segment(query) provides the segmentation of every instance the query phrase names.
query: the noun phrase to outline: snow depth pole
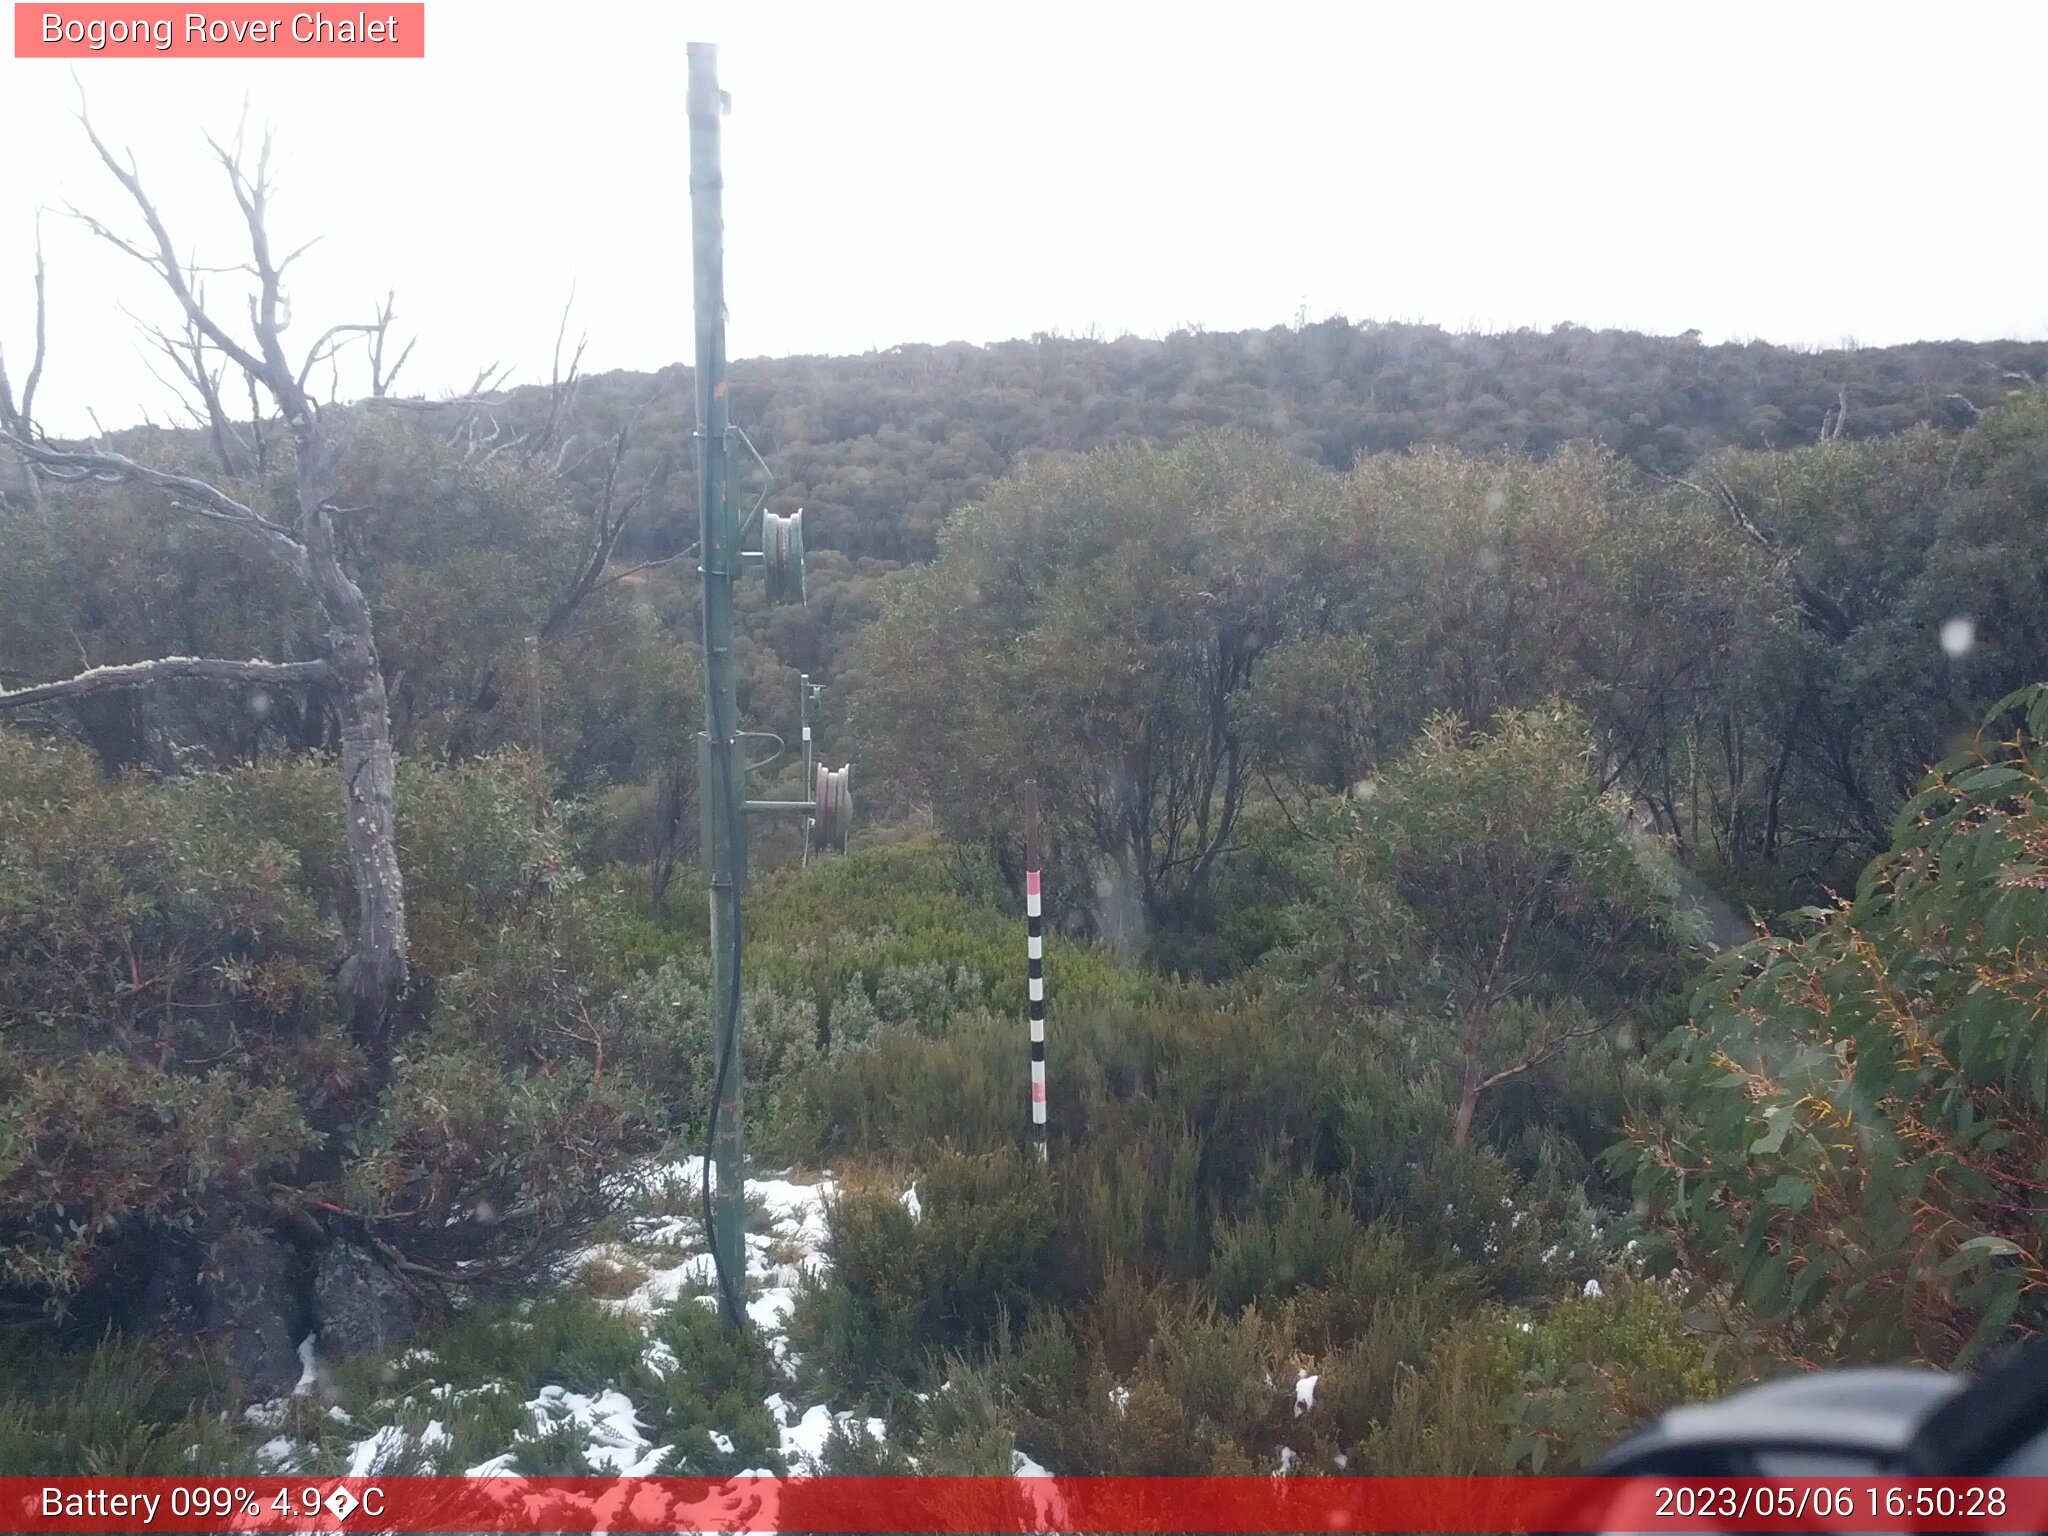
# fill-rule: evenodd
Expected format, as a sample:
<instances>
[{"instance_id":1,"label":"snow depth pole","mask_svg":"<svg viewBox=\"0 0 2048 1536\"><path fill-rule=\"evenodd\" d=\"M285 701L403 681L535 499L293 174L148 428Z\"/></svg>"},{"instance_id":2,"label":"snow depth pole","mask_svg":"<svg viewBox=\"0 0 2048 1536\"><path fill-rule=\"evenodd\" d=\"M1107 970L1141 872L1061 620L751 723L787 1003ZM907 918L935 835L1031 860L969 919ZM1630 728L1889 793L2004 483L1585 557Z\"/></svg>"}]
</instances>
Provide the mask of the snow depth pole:
<instances>
[{"instance_id":1,"label":"snow depth pole","mask_svg":"<svg viewBox=\"0 0 2048 1536\"><path fill-rule=\"evenodd\" d=\"M728 483L722 228L721 118L725 103L718 85L716 45L688 44L688 107L694 279L696 444L706 729L699 737L699 787L710 898L711 993L716 1065L707 1148L716 1188L707 1169L706 1217L717 1272L721 1314L730 1327L744 1326L745 1306L743 1071L739 1043L740 897L744 866L744 828L733 648L734 590L740 567L738 534Z\"/></svg>"},{"instance_id":2,"label":"snow depth pole","mask_svg":"<svg viewBox=\"0 0 2048 1536\"><path fill-rule=\"evenodd\" d=\"M1042 1161L1048 1157L1047 1126L1040 824L1037 781L1027 780L1024 787L1026 817L1025 878L1027 926L1028 994L1031 1120L1037 1153Z\"/></svg>"}]
</instances>

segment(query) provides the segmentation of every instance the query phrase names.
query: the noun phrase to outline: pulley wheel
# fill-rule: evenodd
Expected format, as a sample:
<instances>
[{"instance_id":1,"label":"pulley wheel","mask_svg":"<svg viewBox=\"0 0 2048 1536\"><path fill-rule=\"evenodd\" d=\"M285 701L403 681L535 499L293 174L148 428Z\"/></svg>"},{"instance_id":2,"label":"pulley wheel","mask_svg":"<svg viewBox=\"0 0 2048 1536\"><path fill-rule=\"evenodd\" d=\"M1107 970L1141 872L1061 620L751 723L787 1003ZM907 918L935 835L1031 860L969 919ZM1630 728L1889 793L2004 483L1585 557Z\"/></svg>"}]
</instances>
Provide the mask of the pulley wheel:
<instances>
[{"instance_id":1,"label":"pulley wheel","mask_svg":"<svg viewBox=\"0 0 2048 1536\"><path fill-rule=\"evenodd\" d=\"M801 508L787 518L771 513L763 513L762 536L767 595L771 602L779 604L802 604L807 598Z\"/></svg>"},{"instance_id":2,"label":"pulley wheel","mask_svg":"<svg viewBox=\"0 0 2048 1536\"><path fill-rule=\"evenodd\" d=\"M817 803L816 820L816 836L820 848L846 850L853 807L850 795L850 764L834 771L819 763L815 768L814 797Z\"/></svg>"}]
</instances>

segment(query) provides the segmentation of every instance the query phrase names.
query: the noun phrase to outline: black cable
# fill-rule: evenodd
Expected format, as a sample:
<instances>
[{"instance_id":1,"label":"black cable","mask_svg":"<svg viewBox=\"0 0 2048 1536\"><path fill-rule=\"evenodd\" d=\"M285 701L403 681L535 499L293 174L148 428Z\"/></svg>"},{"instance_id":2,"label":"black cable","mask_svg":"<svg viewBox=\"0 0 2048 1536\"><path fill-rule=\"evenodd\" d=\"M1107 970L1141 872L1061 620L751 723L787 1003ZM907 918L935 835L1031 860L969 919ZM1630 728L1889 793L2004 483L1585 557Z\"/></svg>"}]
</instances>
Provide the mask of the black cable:
<instances>
[{"instance_id":1,"label":"black cable","mask_svg":"<svg viewBox=\"0 0 2048 1536\"><path fill-rule=\"evenodd\" d=\"M717 1240L712 1205L712 1165L719 1118L726 1089L731 1060L740 1050L739 1027L741 931L736 869L730 893L729 932L729 995L725 1016L714 1038L714 1047L729 1041L729 1048L719 1049L706 1135L702 1197L703 1216L720 1294L727 1313L744 1331L748 1317ZM731 773L731 757L723 730L714 735L713 752L719 764L720 801L726 826L727 846L736 852L739 846L739 826Z\"/></svg>"}]
</instances>

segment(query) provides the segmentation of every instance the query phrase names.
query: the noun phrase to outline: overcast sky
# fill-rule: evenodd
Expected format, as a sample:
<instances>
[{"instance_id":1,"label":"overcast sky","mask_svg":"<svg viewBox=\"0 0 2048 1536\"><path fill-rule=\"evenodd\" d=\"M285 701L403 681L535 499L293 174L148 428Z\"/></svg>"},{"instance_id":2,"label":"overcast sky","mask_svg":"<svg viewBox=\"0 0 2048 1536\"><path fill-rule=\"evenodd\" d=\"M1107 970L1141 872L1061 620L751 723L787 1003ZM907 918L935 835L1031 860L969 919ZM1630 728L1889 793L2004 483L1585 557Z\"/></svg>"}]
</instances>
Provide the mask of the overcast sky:
<instances>
[{"instance_id":1,"label":"overcast sky","mask_svg":"<svg viewBox=\"0 0 2048 1536\"><path fill-rule=\"evenodd\" d=\"M236 259L234 210L202 135L232 133L242 99L276 128L282 158L276 241L327 238L295 271L295 338L362 314L395 285L402 332L422 337L406 382L438 394L496 359L540 377L571 285L590 369L657 367L690 354L684 45L715 40L734 113L725 121L731 355L853 352L910 341L995 340L1043 331L1161 334L1192 322L1218 331L1341 315L1488 329L1576 323L1821 345L2048 334L2048 202L2038 191L2048 4L1705 4L1149 4L620 3L430 0L425 61L0 60L0 337L18 380L30 337L33 209L68 204L133 225L72 117L74 68L105 138L130 147L180 243L206 260ZM164 315L148 277L61 216L46 215L51 353L40 416L54 429L170 414L119 306Z\"/></svg>"}]
</instances>

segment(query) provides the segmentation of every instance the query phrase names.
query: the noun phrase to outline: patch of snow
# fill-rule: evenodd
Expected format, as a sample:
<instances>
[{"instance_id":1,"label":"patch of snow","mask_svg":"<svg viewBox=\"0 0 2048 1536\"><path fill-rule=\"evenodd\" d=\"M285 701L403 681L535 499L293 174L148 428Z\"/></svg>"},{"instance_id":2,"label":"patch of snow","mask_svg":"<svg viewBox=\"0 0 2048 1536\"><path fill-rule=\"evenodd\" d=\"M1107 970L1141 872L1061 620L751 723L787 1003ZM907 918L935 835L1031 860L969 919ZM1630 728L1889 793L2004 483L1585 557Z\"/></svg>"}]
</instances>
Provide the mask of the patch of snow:
<instances>
[{"instance_id":1,"label":"patch of snow","mask_svg":"<svg viewBox=\"0 0 2048 1536\"><path fill-rule=\"evenodd\" d=\"M395 1463L405 1451L409 1438L404 1429L395 1425L388 1425L378 1430L369 1437L356 1443L351 1449L349 1466L343 1476L362 1477L376 1475Z\"/></svg>"},{"instance_id":2,"label":"patch of snow","mask_svg":"<svg viewBox=\"0 0 2048 1536\"><path fill-rule=\"evenodd\" d=\"M796 1303L793 1291L787 1288L768 1288L760 1291L748 1305L748 1314L753 1323L766 1334L781 1334Z\"/></svg>"},{"instance_id":3,"label":"patch of snow","mask_svg":"<svg viewBox=\"0 0 2048 1536\"><path fill-rule=\"evenodd\" d=\"M1131 1393L1128 1387L1121 1385L1117 1385L1110 1391L1110 1400L1113 1407L1120 1417L1127 1414Z\"/></svg>"},{"instance_id":4,"label":"patch of snow","mask_svg":"<svg viewBox=\"0 0 2048 1536\"><path fill-rule=\"evenodd\" d=\"M661 1316L690 1299L716 1312L715 1265L693 1207L708 1171L701 1158L640 1167L619 1177L615 1188L628 1199L659 1200L677 1214L647 1214L628 1221L629 1240L585 1248L560 1266L563 1280L595 1261L647 1269L646 1278L627 1296L603 1299L604 1308L647 1329ZM828 1272L826 1210L838 1187L828 1172L806 1185L785 1174L746 1182L750 1204L766 1215L768 1231L745 1234L750 1319L777 1362L789 1363L786 1332L802 1280ZM653 1446L631 1399L613 1386L589 1395L553 1384L524 1405L540 1433L575 1431L593 1471L625 1477L660 1475L676 1447ZM875 1440L887 1437L886 1421L833 1412L827 1403L798 1407L777 1394L764 1399L777 1424L781 1455L793 1473L817 1467L835 1425L849 1430L859 1422ZM450 1443L446 1429L437 1420L416 1438L390 1425L349 1447L348 1475L369 1476L391 1469L413 1445L428 1449ZM462 1389L445 1384L412 1388L414 1401L452 1402L481 1393L507 1391L505 1383ZM678 1370L677 1354L666 1342L649 1338L641 1359L658 1380ZM515 1453L507 1451L467 1469L472 1478L517 1477ZM251 1421L273 1430L283 1426L289 1402L281 1400L249 1411ZM301 1348L302 1392L314 1385L319 1367L311 1338ZM398 1368L434 1364L433 1352L414 1347L393 1360ZM708 1439L721 1455L733 1455L735 1442L725 1432L707 1430ZM922 1215L914 1186L900 1196L915 1219ZM281 1437L265 1449L273 1459L285 1457L292 1443ZM1019 1466L1020 1475L1049 1475L1026 1458ZM602 1525L611 1521L609 1505L594 1512ZM770 1470L757 1468L741 1475L769 1477ZM620 1509L640 1496L622 1492ZM347 1415L337 1407L330 1415L346 1424Z\"/></svg>"},{"instance_id":5,"label":"patch of snow","mask_svg":"<svg viewBox=\"0 0 2048 1536\"><path fill-rule=\"evenodd\" d=\"M837 1192L836 1182L828 1176L811 1185L796 1184L783 1177L749 1181L747 1187L748 1197L760 1200L769 1215L777 1236L795 1241L804 1248L814 1250L821 1247L827 1235L825 1207Z\"/></svg>"},{"instance_id":6,"label":"patch of snow","mask_svg":"<svg viewBox=\"0 0 2048 1536\"><path fill-rule=\"evenodd\" d=\"M1280 1465L1273 1475L1277 1477L1286 1477L1291 1473L1296 1457L1295 1453L1290 1447L1282 1446L1280 1452Z\"/></svg>"},{"instance_id":7,"label":"patch of snow","mask_svg":"<svg viewBox=\"0 0 2048 1536\"><path fill-rule=\"evenodd\" d=\"M804 1463L813 1463L822 1457L824 1447L834 1425L834 1419L829 1409L821 1404L807 1409L795 1424L780 1428L780 1451L794 1473Z\"/></svg>"},{"instance_id":8,"label":"patch of snow","mask_svg":"<svg viewBox=\"0 0 2048 1536\"><path fill-rule=\"evenodd\" d=\"M276 1398L249 1405L243 1411L243 1418L252 1426L259 1429L273 1429L281 1427L289 1411L289 1400L285 1398Z\"/></svg>"},{"instance_id":9,"label":"patch of snow","mask_svg":"<svg viewBox=\"0 0 2048 1536\"><path fill-rule=\"evenodd\" d=\"M1299 1417L1303 1413L1313 1408L1315 1393L1319 1380L1319 1375L1304 1372L1300 1375L1295 1386L1295 1416Z\"/></svg>"},{"instance_id":10,"label":"patch of snow","mask_svg":"<svg viewBox=\"0 0 2048 1536\"><path fill-rule=\"evenodd\" d=\"M1066 1506L1055 1485L1047 1484L1026 1490L1026 1500L1032 1506L1035 1528L1042 1531L1057 1531L1069 1527ZM1019 1479L1035 1480L1052 1478L1053 1474L1022 1451L1012 1448L1013 1475Z\"/></svg>"},{"instance_id":11,"label":"patch of snow","mask_svg":"<svg viewBox=\"0 0 2048 1536\"><path fill-rule=\"evenodd\" d=\"M630 1228L635 1243L656 1246L672 1246L696 1240L701 1230L701 1222L690 1218L669 1216L639 1218L632 1223Z\"/></svg>"},{"instance_id":12,"label":"patch of snow","mask_svg":"<svg viewBox=\"0 0 2048 1536\"><path fill-rule=\"evenodd\" d=\"M594 1468L625 1475L651 1448L638 1423L635 1405L623 1393L611 1388L592 1396L573 1392L557 1385L549 1385L526 1405L539 1432L546 1433L566 1422L574 1425L589 1438L585 1455Z\"/></svg>"},{"instance_id":13,"label":"patch of snow","mask_svg":"<svg viewBox=\"0 0 2048 1536\"><path fill-rule=\"evenodd\" d=\"M608 1299L604 1303L606 1309L616 1315L632 1315L649 1320L671 1308L690 1287L715 1284L715 1261L709 1253L688 1255L675 1265L653 1271L635 1290L625 1297Z\"/></svg>"},{"instance_id":14,"label":"patch of snow","mask_svg":"<svg viewBox=\"0 0 2048 1536\"><path fill-rule=\"evenodd\" d=\"M259 1463L267 1470L287 1469L298 1455L298 1443L287 1437L276 1437L258 1447L255 1454Z\"/></svg>"},{"instance_id":15,"label":"patch of snow","mask_svg":"<svg viewBox=\"0 0 2048 1536\"><path fill-rule=\"evenodd\" d=\"M675 1449L671 1446L655 1446L636 1461L622 1469L622 1475L628 1477L648 1477L658 1475L663 1462Z\"/></svg>"},{"instance_id":16,"label":"patch of snow","mask_svg":"<svg viewBox=\"0 0 2048 1536\"><path fill-rule=\"evenodd\" d=\"M315 1334L310 1332L297 1346L297 1354L302 1366L301 1375L293 1390L293 1396L305 1395L317 1386L319 1373L315 1347Z\"/></svg>"},{"instance_id":17,"label":"patch of snow","mask_svg":"<svg viewBox=\"0 0 2048 1536\"><path fill-rule=\"evenodd\" d=\"M1582 1291L1582 1297L1589 1299L1598 1299L1604 1295L1604 1291L1598 1280L1589 1278L1584 1284Z\"/></svg>"},{"instance_id":18,"label":"patch of snow","mask_svg":"<svg viewBox=\"0 0 2048 1536\"><path fill-rule=\"evenodd\" d=\"M647 1347L642 1358L647 1369L659 1379L663 1379L678 1366L679 1362L673 1351L665 1341L657 1339Z\"/></svg>"},{"instance_id":19,"label":"patch of snow","mask_svg":"<svg viewBox=\"0 0 2048 1536\"><path fill-rule=\"evenodd\" d=\"M914 1184L905 1189L900 1196L902 1202L908 1211L913 1221L921 1220L921 1204Z\"/></svg>"}]
</instances>

